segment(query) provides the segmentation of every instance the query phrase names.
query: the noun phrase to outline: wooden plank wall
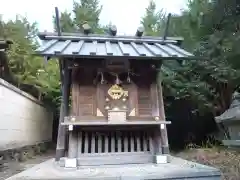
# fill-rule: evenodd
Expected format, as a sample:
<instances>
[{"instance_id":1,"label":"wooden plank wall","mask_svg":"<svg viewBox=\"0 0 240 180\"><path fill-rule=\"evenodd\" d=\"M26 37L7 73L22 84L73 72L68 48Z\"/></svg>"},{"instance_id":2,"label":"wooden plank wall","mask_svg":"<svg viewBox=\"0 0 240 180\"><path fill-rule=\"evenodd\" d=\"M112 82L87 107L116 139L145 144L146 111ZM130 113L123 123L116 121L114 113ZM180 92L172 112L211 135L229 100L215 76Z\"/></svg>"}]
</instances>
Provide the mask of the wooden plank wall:
<instances>
[{"instance_id":1,"label":"wooden plank wall","mask_svg":"<svg viewBox=\"0 0 240 180\"><path fill-rule=\"evenodd\" d=\"M79 116L95 116L96 114L96 101L97 97L96 90L96 86L94 86L93 82L93 78L91 75L89 76L88 77L87 74L82 73L78 70L74 70L72 76L73 76L72 89L72 115ZM88 78L86 78L87 75Z\"/></svg>"},{"instance_id":2,"label":"wooden plank wall","mask_svg":"<svg viewBox=\"0 0 240 180\"><path fill-rule=\"evenodd\" d=\"M151 117L152 115L152 108L151 101L150 86L148 85L144 85L146 86L138 86L138 92L137 90L138 98L138 116L141 117Z\"/></svg>"},{"instance_id":3,"label":"wooden plank wall","mask_svg":"<svg viewBox=\"0 0 240 180\"><path fill-rule=\"evenodd\" d=\"M72 96L72 115L79 116L96 116L97 108L103 113L103 115L107 117L104 107L105 107L105 98L107 95L107 90L112 85L106 84L108 85L103 84L93 85L93 81L94 77L83 72L80 72L80 70L73 71ZM129 99L128 103L129 107L128 115L134 108L136 117L144 118L145 117L153 117L160 116L160 119L165 119L164 114L164 110L161 91L155 82L146 78L135 83L129 84L124 85L124 89L129 91ZM85 77L82 80L81 77Z\"/></svg>"}]
</instances>

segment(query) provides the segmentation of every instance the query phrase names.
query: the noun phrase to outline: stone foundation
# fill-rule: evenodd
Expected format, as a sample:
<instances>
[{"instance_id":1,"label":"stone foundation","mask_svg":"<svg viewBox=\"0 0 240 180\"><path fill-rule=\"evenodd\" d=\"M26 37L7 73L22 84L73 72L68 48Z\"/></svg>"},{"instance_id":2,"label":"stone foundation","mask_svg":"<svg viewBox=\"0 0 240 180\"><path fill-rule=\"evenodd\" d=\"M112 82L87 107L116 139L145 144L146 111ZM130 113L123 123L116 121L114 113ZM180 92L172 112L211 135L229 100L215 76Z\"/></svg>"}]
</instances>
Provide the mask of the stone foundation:
<instances>
[{"instance_id":1,"label":"stone foundation","mask_svg":"<svg viewBox=\"0 0 240 180\"><path fill-rule=\"evenodd\" d=\"M112 165L90 166L85 166L73 169L69 168L59 167L61 160L58 162L56 162L52 159L40 164L9 178L8 180L18 180L22 179L27 180L92 180L144 180L142 179L148 180L152 179L159 180L182 180L186 179L191 180L221 180L221 174L219 170L211 167L188 161L175 157L169 156L170 163L162 164L134 164Z\"/></svg>"},{"instance_id":2,"label":"stone foundation","mask_svg":"<svg viewBox=\"0 0 240 180\"><path fill-rule=\"evenodd\" d=\"M36 155L39 155L45 152L49 149L51 148L52 144L51 142L42 142L44 143L39 143L35 145L20 147L22 148L11 149L3 151L0 151L0 164L1 166L4 162L13 160L16 161L20 162L25 161L32 158Z\"/></svg>"}]
</instances>

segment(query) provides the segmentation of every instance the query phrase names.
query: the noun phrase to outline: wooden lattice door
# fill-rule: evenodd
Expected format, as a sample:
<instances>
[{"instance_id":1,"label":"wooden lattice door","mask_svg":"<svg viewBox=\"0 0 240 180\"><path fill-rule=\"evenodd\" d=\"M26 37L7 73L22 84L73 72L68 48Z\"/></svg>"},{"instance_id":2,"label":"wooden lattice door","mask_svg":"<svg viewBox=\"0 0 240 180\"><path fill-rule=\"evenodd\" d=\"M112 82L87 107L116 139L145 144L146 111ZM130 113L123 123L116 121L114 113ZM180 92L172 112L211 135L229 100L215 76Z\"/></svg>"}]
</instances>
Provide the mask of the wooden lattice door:
<instances>
[{"instance_id":1,"label":"wooden lattice door","mask_svg":"<svg viewBox=\"0 0 240 180\"><path fill-rule=\"evenodd\" d=\"M143 163L152 163L153 159L154 148L153 139L153 135L149 132L145 130L127 131L126 130L118 131L113 130L107 131L83 131L79 132L77 136L78 142L78 165L93 165L108 164Z\"/></svg>"}]
</instances>

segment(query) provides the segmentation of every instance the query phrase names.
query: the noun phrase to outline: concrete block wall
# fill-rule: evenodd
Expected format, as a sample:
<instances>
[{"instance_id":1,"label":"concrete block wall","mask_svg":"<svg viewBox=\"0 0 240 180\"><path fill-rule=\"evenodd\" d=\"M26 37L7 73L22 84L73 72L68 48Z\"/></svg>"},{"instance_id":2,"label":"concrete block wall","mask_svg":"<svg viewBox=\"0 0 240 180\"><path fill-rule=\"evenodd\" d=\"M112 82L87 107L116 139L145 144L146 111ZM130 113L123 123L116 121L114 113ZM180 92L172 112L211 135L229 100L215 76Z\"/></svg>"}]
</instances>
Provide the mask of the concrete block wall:
<instances>
[{"instance_id":1,"label":"concrete block wall","mask_svg":"<svg viewBox=\"0 0 240 180\"><path fill-rule=\"evenodd\" d=\"M18 148L29 145L33 145L37 143L51 141L52 139L52 132L53 114L50 110L45 108L38 100L28 94L24 92L12 85L1 79L0 80L0 151L10 149Z\"/></svg>"}]
</instances>

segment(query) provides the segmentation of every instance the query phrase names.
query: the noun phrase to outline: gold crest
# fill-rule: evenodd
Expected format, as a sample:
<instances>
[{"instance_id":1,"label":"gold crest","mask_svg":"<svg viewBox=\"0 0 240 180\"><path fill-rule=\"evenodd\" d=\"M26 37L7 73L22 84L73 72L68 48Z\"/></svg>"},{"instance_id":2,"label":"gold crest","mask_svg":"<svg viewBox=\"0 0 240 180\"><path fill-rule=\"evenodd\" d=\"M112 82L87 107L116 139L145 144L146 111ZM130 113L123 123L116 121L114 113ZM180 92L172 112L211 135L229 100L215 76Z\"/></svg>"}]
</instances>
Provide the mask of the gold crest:
<instances>
[{"instance_id":1,"label":"gold crest","mask_svg":"<svg viewBox=\"0 0 240 180\"><path fill-rule=\"evenodd\" d=\"M108 91L109 96L113 99L116 100L120 99L125 93L125 91L121 88L123 87L119 87L121 86L114 84L116 85L111 86L111 87Z\"/></svg>"}]
</instances>

